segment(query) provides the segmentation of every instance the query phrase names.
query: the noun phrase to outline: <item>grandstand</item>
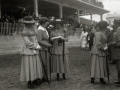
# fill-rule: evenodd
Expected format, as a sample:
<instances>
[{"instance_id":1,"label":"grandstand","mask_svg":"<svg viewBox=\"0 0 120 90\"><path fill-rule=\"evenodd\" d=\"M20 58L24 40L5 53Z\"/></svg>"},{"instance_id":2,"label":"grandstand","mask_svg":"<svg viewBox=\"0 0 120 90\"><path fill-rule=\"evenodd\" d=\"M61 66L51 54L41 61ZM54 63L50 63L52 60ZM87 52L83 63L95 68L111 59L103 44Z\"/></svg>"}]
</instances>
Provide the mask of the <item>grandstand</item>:
<instances>
[{"instance_id":1,"label":"grandstand","mask_svg":"<svg viewBox=\"0 0 120 90\"><path fill-rule=\"evenodd\" d=\"M71 19L73 20L69 19L71 21L69 22L76 21L75 23L76 25L76 22L83 23L90 25L91 25L92 17L91 20L87 21L87 19L81 18L79 18L80 16L85 15L90 15L97 14L101 16L101 20L102 20L102 16L104 13L108 13L110 11L105 10L101 7L99 7L95 5L85 2L81 0L2 0L1 5L0 12L0 16L5 18L5 20L1 18L0 31L0 53L4 54L5 53L20 52L21 47L23 42L19 32L21 29L21 27L19 27L18 23L17 23L19 19L23 18L26 15L32 15L36 17L40 16L38 15L49 17L53 16L57 18L64 18L62 19L68 18L73 18ZM71 40L78 39L79 41L79 34L78 34L79 29L77 28L75 35L76 35L73 39L71 35ZM72 43L70 42L70 44L74 44ZM78 41L77 43L79 43Z\"/></svg>"}]
</instances>

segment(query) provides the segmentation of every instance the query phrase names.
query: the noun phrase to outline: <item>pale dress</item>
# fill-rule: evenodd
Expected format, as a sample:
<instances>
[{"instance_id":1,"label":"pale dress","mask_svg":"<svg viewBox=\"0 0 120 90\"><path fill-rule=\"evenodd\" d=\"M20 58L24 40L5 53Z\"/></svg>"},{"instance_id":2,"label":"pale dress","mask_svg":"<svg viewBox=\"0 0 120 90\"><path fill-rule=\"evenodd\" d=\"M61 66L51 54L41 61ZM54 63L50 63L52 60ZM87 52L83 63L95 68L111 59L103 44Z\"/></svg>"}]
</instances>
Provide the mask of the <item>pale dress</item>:
<instances>
[{"instance_id":1,"label":"pale dress","mask_svg":"<svg viewBox=\"0 0 120 90\"><path fill-rule=\"evenodd\" d=\"M85 48L88 47L86 37L87 39L87 36L88 32L86 32L82 31L80 38L80 44L81 48Z\"/></svg>"},{"instance_id":2,"label":"pale dress","mask_svg":"<svg viewBox=\"0 0 120 90\"><path fill-rule=\"evenodd\" d=\"M24 41L24 45L22 51L21 55L22 54L21 66L20 81L30 81L30 80L32 81L38 78L40 78L40 80L43 76L42 70L42 66L40 65L42 65L41 61L39 57L39 50L37 50L37 47L40 45L38 45L36 37L34 33L26 28L24 28L24 30L22 32L22 36Z\"/></svg>"},{"instance_id":3,"label":"pale dress","mask_svg":"<svg viewBox=\"0 0 120 90\"><path fill-rule=\"evenodd\" d=\"M102 42L101 43L101 39L102 37L104 41L105 40L106 43L106 38L105 34L104 34L100 32L96 32L94 40L94 42L91 52L91 63L90 76L93 78L103 78L107 76L107 66L105 66L109 63L107 62L106 61L106 52L104 51L102 51L98 48L100 47L105 48L102 46L104 46ZM109 71L109 66L108 69Z\"/></svg>"},{"instance_id":4,"label":"pale dress","mask_svg":"<svg viewBox=\"0 0 120 90\"><path fill-rule=\"evenodd\" d=\"M58 44L60 43L58 43L58 39L55 39L53 43L53 47L51 49L51 72L54 73L69 73L70 71L69 62L68 53L69 53L67 48L65 44L64 48L65 46L64 51L64 61L63 58L63 43ZM66 33L65 35L64 31L60 30L62 31L55 31L51 32L51 39L53 37L62 36L66 38L67 38Z\"/></svg>"}]
</instances>

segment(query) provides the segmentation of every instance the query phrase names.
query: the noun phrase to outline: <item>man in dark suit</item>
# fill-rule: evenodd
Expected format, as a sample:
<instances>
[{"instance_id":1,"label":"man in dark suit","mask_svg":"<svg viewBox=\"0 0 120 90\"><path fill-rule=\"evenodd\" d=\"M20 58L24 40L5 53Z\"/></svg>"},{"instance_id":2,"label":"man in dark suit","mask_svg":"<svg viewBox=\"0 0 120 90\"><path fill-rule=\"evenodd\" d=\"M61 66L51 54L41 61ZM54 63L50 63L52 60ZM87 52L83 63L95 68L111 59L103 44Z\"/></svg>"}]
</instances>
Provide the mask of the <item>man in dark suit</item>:
<instances>
[{"instance_id":1,"label":"man in dark suit","mask_svg":"<svg viewBox=\"0 0 120 90\"><path fill-rule=\"evenodd\" d=\"M107 34L108 46L109 58L111 62L109 63L111 64L115 64L116 62L114 58L113 60L112 53L113 47L110 47L112 46L108 43L113 42L113 37L116 30L116 29L113 28L115 27L111 27L110 30L111 31Z\"/></svg>"},{"instance_id":2,"label":"man in dark suit","mask_svg":"<svg viewBox=\"0 0 120 90\"><path fill-rule=\"evenodd\" d=\"M93 45L93 43L94 33L91 32L91 29L88 30L87 38L86 38L89 45L89 46L90 51Z\"/></svg>"},{"instance_id":3,"label":"man in dark suit","mask_svg":"<svg viewBox=\"0 0 120 90\"><path fill-rule=\"evenodd\" d=\"M120 87L120 27L118 27L113 37L113 46L114 44L113 50L114 54L113 52L113 59L117 60L116 61L117 70L118 74L118 81L113 83L118 84L117 86Z\"/></svg>"}]
</instances>

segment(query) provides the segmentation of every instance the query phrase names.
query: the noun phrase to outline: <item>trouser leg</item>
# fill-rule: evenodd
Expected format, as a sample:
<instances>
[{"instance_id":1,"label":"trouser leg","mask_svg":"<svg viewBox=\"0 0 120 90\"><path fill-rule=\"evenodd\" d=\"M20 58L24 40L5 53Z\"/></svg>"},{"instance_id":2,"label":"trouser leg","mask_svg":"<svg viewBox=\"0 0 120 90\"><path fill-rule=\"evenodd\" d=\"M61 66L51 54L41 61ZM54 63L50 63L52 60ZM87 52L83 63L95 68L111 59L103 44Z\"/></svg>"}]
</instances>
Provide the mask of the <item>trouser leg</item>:
<instances>
[{"instance_id":1,"label":"trouser leg","mask_svg":"<svg viewBox=\"0 0 120 90\"><path fill-rule=\"evenodd\" d=\"M116 63L118 74L118 82L120 82L120 60L117 60Z\"/></svg>"}]
</instances>

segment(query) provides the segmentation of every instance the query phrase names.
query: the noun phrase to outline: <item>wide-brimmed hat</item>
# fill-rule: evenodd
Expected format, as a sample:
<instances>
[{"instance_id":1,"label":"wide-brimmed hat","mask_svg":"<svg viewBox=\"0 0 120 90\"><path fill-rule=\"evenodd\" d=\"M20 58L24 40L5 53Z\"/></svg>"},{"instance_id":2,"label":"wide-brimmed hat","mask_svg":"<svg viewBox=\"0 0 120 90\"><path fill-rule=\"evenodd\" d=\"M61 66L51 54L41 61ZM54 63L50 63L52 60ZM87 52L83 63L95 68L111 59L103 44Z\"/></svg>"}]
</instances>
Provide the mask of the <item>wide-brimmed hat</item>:
<instances>
[{"instance_id":1,"label":"wide-brimmed hat","mask_svg":"<svg viewBox=\"0 0 120 90\"><path fill-rule=\"evenodd\" d=\"M56 23L64 24L63 23L63 21L61 19L57 19L53 22Z\"/></svg>"},{"instance_id":2,"label":"wide-brimmed hat","mask_svg":"<svg viewBox=\"0 0 120 90\"><path fill-rule=\"evenodd\" d=\"M20 21L20 23L29 24L33 24L37 22L32 18L34 17L31 16L26 16L23 18L24 19Z\"/></svg>"}]
</instances>

